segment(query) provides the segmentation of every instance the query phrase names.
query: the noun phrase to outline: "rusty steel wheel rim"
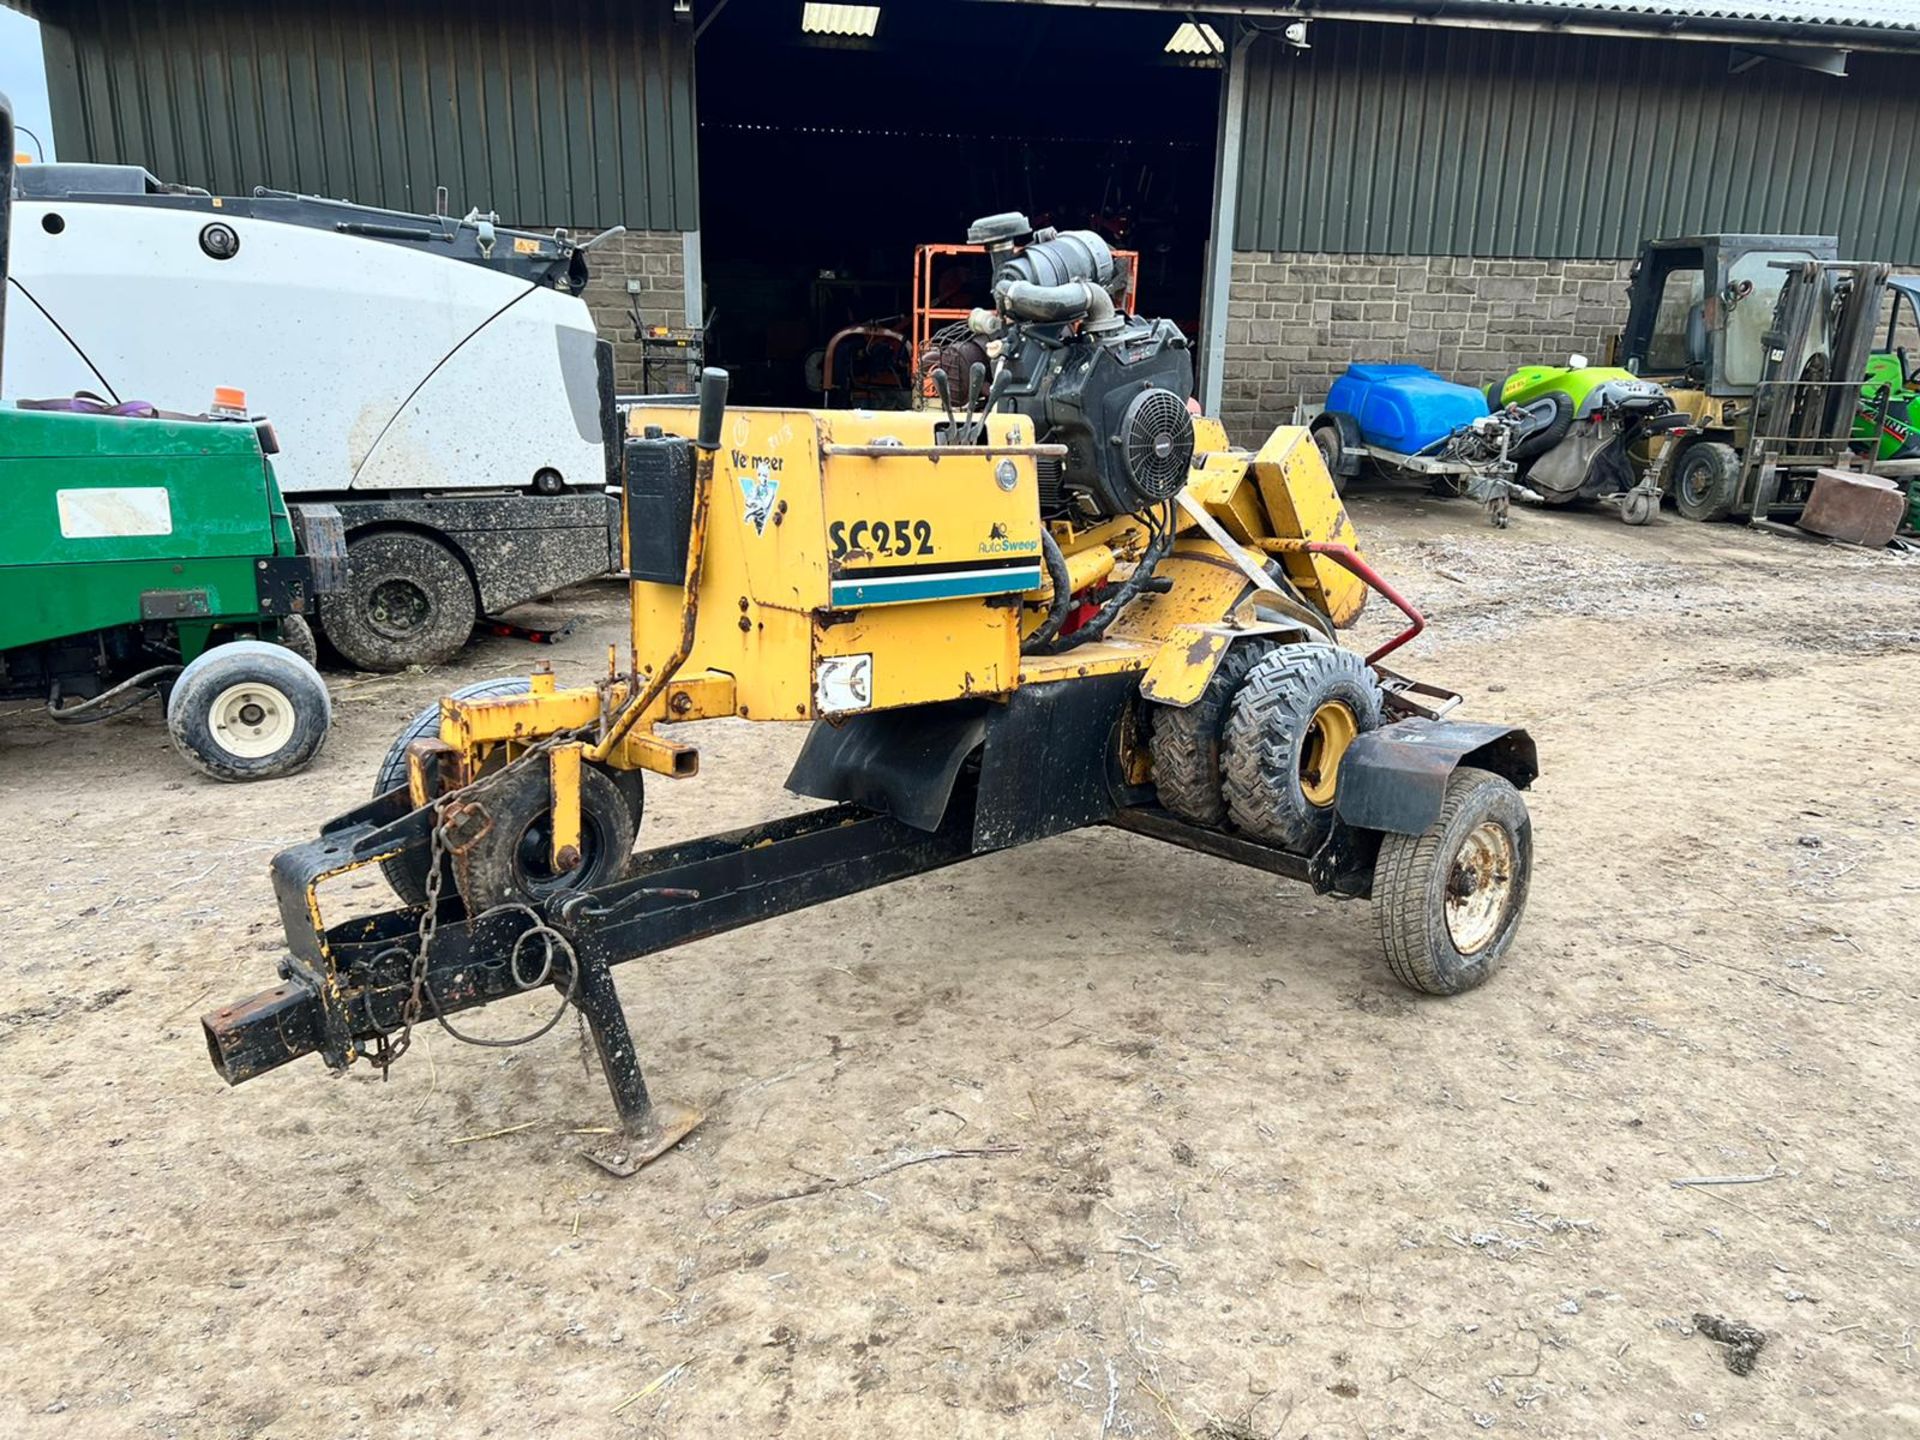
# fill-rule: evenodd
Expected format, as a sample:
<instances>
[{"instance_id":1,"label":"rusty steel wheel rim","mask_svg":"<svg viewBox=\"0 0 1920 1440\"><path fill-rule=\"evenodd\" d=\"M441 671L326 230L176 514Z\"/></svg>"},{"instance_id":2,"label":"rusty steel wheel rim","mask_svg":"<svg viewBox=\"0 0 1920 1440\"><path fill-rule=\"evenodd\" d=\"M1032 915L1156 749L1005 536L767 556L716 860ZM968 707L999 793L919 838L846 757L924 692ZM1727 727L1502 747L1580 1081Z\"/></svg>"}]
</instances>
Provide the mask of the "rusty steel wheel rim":
<instances>
[{"instance_id":1,"label":"rusty steel wheel rim","mask_svg":"<svg viewBox=\"0 0 1920 1440\"><path fill-rule=\"evenodd\" d=\"M1450 865L1444 906L1446 928L1455 949L1463 956L1473 956L1488 946L1500 932L1512 906L1517 866L1515 841L1505 826L1492 819L1481 822L1464 839Z\"/></svg>"},{"instance_id":2,"label":"rusty steel wheel rim","mask_svg":"<svg viewBox=\"0 0 1920 1440\"><path fill-rule=\"evenodd\" d=\"M1358 722L1350 707L1339 701L1330 701L1320 706L1309 720L1301 745L1299 772L1302 793L1308 802L1319 809L1331 805L1335 797L1340 763L1358 732Z\"/></svg>"}]
</instances>

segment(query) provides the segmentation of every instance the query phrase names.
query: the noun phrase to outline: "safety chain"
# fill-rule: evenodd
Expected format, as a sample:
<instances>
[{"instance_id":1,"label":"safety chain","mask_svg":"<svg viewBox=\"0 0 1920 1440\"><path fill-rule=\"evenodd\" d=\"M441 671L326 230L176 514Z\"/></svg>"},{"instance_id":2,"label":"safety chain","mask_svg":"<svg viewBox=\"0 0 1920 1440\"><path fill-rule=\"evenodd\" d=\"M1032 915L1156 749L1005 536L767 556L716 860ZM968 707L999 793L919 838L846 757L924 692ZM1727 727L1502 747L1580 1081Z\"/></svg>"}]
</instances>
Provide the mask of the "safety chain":
<instances>
[{"instance_id":1,"label":"safety chain","mask_svg":"<svg viewBox=\"0 0 1920 1440\"><path fill-rule=\"evenodd\" d=\"M417 930L416 947L410 962L410 992L402 1008L403 1027L397 1040L384 1033L378 1036L375 1053L368 1059L388 1079L391 1067L410 1047L413 1029L422 1016L430 949L438 927L445 857L447 852L445 812L449 797L442 796L431 803L435 820L430 831L429 852L430 863L425 882L425 899Z\"/></svg>"},{"instance_id":2,"label":"safety chain","mask_svg":"<svg viewBox=\"0 0 1920 1440\"><path fill-rule=\"evenodd\" d=\"M425 1015L430 951L439 924L440 902L448 856L459 869L463 897L471 893L467 869L470 847L480 838L479 834L459 843L450 843L448 813L457 800L464 806L502 783L508 774L565 742L586 737L595 727L588 726L557 732L529 746L499 770L434 799L424 903L410 960L410 990L402 1009L402 1029L397 1037L380 1033L368 1061L388 1079L391 1068L410 1047L413 1030ZM510 962L516 985L525 992L549 979L557 952L564 954L569 970L568 982L555 1016L532 1032L500 1041L464 1034L449 1023L435 1002L433 1019L458 1041L490 1048L507 1048L531 1042L549 1032L563 1015L578 985L579 967L573 946L565 934L551 927L532 907L510 901L469 918L475 924L505 911L525 913L533 924L515 940ZM537 935L543 943L544 957L539 973L529 981L521 973L522 948ZM406 953L398 944L376 959Z\"/></svg>"}]
</instances>

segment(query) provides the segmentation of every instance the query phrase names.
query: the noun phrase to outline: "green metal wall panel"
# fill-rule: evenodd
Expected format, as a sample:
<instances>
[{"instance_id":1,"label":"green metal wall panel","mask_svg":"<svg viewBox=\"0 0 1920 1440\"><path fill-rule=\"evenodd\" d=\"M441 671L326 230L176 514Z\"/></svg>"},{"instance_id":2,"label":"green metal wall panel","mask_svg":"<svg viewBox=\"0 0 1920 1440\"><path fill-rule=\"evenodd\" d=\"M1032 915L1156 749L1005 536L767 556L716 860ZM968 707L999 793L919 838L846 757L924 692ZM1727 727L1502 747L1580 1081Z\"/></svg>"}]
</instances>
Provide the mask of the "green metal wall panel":
<instances>
[{"instance_id":1,"label":"green metal wall panel","mask_svg":"<svg viewBox=\"0 0 1920 1440\"><path fill-rule=\"evenodd\" d=\"M1856 52L1843 79L1770 61L1731 75L1727 46L1325 21L1313 25L1310 51L1258 39L1250 54L1235 247L1242 250L1621 259L1636 253L1643 237L1714 231L1836 233L1844 255L1920 264L1920 90L1912 57Z\"/></svg>"},{"instance_id":2,"label":"green metal wall panel","mask_svg":"<svg viewBox=\"0 0 1920 1440\"><path fill-rule=\"evenodd\" d=\"M432 207L435 185L447 185L454 210L493 209L512 225L697 229L696 154L691 31L663 0L482 0L377 5L369 0L253 5L191 0L46 0L49 78L62 159L142 164L159 176L231 194L264 185L420 212Z\"/></svg>"}]
</instances>

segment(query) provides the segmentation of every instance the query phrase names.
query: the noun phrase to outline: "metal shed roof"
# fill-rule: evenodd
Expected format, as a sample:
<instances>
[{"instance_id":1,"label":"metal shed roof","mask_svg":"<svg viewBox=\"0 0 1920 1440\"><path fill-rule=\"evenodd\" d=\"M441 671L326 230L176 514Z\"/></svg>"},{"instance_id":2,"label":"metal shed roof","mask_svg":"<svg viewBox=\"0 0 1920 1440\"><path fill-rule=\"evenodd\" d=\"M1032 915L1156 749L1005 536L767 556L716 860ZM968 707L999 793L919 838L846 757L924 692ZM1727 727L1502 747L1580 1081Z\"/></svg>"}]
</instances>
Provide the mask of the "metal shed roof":
<instances>
[{"instance_id":1,"label":"metal shed roof","mask_svg":"<svg viewBox=\"0 0 1920 1440\"><path fill-rule=\"evenodd\" d=\"M1724 0L1665 0L1665 4L1644 0L1508 0L1512 7L1638 15L1673 20L1733 20L1779 24L1783 26L1812 25L1908 30L1920 30L1920 0L1773 0L1769 3L1750 4L1728 3Z\"/></svg>"}]
</instances>

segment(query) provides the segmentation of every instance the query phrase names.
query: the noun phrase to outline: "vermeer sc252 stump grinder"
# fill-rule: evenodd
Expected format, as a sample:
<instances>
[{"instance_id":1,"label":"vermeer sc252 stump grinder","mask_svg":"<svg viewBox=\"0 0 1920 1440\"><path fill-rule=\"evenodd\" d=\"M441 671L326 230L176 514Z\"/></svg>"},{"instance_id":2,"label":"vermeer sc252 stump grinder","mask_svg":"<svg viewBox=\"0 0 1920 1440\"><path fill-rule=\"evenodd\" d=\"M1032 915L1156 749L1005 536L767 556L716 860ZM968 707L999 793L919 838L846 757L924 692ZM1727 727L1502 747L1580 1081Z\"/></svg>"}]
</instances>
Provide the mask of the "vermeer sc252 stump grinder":
<instances>
[{"instance_id":1,"label":"vermeer sc252 stump grinder","mask_svg":"<svg viewBox=\"0 0 1920 1440\"><path fill-rule=\"evenodd\" d=\"M1219 423L1190 414L1190 349L1171 322L1115 312L1111 252L1092 232L1033 233L1017 214L976 224L995 266L994 307L974 312L963 413L727 409L725 372L706 371L697 404L635 410L624 455L625 555L631 588L632 654L595 686L559 689L551 675L486 683L445 698L395 742L373 799L272 861L289 950L278 985L202 1018L214 1068L235 1084L313 1052L338 1072L359 1058L387 1068L425 1023L541 988L559 992L550 1027L574 1006L592 1035L624 1127L611 1167L628 1172L684 1137L699 1115L650 1096L610 974L613 965L1026 842L1101 823L1371 902L1389 968L1414 990L1453 995L1483 982L1512 945L1527 895L1533 841L1521 790L1537 775L1535 744L1521 729L1442 718L1459 698L1378 663L1425 623L1355 552L1353 530L1307 429L1278 428L1256 454L1231 448ZM682 726L716 717L814 722L787 785L825 808L635 855L645 776L692 777L699 759ZM325 881L378 863L405 907L327 925L318 898ZM1407 615L1406 629L1366 657L1335 643L1373 589Z\"/></svg>"}]
</instances>

